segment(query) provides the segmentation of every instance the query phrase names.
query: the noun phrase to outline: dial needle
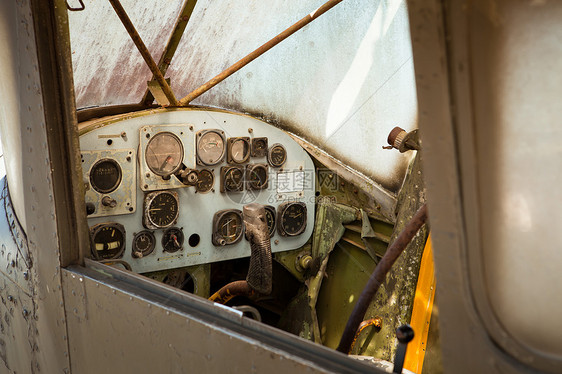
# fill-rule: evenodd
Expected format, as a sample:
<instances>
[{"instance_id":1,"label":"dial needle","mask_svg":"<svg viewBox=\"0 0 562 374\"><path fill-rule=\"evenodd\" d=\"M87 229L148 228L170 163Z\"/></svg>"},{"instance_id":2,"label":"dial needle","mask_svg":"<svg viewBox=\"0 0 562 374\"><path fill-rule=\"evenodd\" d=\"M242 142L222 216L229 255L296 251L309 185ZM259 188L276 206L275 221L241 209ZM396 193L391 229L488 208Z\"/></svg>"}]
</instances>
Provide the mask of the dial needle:
<instances>
[{"instance_id":1,"label":"dial needle","mask_svg":"<svg viewBox=\"0 0 562 374\"><path fill-rule=\"evenodd\" d=\"M164 169L169 162L173 160L172 156L170 155L168 155L162 164L160 168L162 170Z\"/></svg>"}]
</instances>

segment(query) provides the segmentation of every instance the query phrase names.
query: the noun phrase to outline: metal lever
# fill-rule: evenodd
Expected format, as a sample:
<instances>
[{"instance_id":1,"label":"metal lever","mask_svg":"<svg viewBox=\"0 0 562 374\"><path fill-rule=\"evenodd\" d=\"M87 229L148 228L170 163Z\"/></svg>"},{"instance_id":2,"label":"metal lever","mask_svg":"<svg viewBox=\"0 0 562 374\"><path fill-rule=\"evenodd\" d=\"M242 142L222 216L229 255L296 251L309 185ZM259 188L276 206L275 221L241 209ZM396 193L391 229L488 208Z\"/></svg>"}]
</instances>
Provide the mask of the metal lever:
<instances>
[{"instance_id":1,"label":"metal lever","mask_svg":"<svg viewBox=\"0 0 562 374\"><path fill-rule=\"evenodd\" d=\"M401 373L402 371L406 353L407 348L407 344L414 338L414 331L409 324L405 324L397 328L396 333L398 341L399 342L395 357L393 373Z\"/></svg>"},{"instance_id":2,"label":"metal lever","mask_svg":"<svg viewBox=\"0 0 562 374\"><path fill-rule=\"evenodd\" d=\"M243 213L246 236L250 243L251 251L250 264L246 280L232 282L224 286L208 299L218 303L225 304L235 296L243 296L251 298L261 295L269 295L272 290L272 265L271 244L268 231L264 206L256 203L251 203L243 207Z\"/></svg>"},{"instance_id":3,"label":"metal lever","mask_svg":"<svg viewBox=\"0 0 562 374\"><path fill-rule=\"evenodd\" d=\"M271 247L264 206L256 203L251 203L243 207L243 214L247 240L250 240L251 252L250 264L246 280L251 287L259 293L267 295L271 293L272 287L272 260Z\"/></svg>"}]
</instances>

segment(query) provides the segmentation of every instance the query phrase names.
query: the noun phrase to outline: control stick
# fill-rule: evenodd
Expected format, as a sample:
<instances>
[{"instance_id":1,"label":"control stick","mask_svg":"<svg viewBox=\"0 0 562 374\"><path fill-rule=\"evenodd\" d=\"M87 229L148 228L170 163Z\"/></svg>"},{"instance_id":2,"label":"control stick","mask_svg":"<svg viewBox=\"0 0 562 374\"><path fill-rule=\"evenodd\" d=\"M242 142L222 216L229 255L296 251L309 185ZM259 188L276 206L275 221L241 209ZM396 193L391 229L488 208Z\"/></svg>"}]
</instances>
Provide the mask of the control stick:
<instances>
[{"instance_id":1,"label":"control stick","mask_svg":"<svg viewBox=\"0 0 562 374\"><path fill-rule=\"evenodd\" d=\"M397 349L395 356L393 373L401 373L403 366L406 354L407 345L414 337L414 332L412 328L409 324L405 324L397 328L396 333L397 338L399 343Z\"/></svg>"},{"instance_id":2,"label":"control stick","mask_svg":"<svg viewBox=\"0 0 562 374\"><path fill-rule=\"evenodd\" d=\"M250 264L246 280L232 282L224 286L208 299L218 303L224 304L236 296L241 296L252 297L260 295L269 295L272 290L272 265L271 244L267 224L264 205L252 203L243 207L243 215L246 233L246 236L250 243L251 251Z\"/></svg>"}]
</instances>

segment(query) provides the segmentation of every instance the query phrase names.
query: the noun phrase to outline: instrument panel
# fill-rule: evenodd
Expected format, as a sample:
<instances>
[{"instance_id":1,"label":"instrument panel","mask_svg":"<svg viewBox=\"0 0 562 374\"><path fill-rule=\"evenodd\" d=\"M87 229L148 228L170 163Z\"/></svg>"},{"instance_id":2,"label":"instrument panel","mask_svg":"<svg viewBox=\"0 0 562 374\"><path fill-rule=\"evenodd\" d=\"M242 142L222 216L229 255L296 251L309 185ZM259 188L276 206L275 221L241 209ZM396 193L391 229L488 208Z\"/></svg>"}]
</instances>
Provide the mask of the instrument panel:
<instances>
[{"instance_id":1,"label":"instrument panel","mask_svg":"<svg viewBox=\"0 0 562 374\"><path fill-rule=\"evenodd\" d=\"M242 209L247 203L256 202L264 205L273 252L297 249L306 243L312 234L315 206L315 177L313 160L288 134L264 122L245 115L215 110L189 109L171 110L159 109L126 116L107 117L80 124L81 132L80 142L93 257L98 260L117 258L127 261L135 272L143 273L250 256L249 242L245 239Z\"/></svg>"}]
</instances>

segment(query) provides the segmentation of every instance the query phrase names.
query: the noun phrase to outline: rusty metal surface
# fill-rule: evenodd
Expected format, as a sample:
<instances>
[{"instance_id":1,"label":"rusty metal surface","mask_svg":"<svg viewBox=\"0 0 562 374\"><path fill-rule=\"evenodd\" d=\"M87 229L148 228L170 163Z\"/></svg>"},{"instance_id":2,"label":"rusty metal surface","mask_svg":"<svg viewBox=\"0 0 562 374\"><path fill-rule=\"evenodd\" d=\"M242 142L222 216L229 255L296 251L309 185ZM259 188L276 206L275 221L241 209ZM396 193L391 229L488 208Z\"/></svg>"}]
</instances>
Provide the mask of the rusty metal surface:
<instances>
[{"instance_id":1,"label":"rusty metal surface","mask_svg":"<svg viewBox=\"0 0 562 374\"><path fill-rule=\"evenodd\" d=\"M234 109L262 117L275 125L300 135L338 159L394 192L399 189L409 157L382 151L388 131L397 125L409 131L416 127L417 113L414 78L405 1L388 2L382 1L368 2L349 0L342 3L197 99L192 103ZM229 2L199 2L186 31L191 36L181 41L176 55L183 57L172 62L168 71L173 82L182 82L176 89L178 96L185 95L200 82L204 82L277 34L303 14L313 11L325 1L316 0L286 4L282 1L254 3L242 9ZM209 49L209 44L222 46ZM222 20L217 27L216 18Z\"/></svg>"},{"instance_id":2,"label":"rusty metal surface","mask_svg":"<svg viewBox=\"0 0 562 374\"><path fill-rule=\"evenodd\" d=\"M138 103L146 90L148 81L152 79L152 73L144 62L108 1L100 1L86 5L85 11L69 13L73 65L77 108L118 104ZM140 2L133 0L123 0L122 3L132 21L154 59L159 59L165 47L165 42L170 36L183 1L157 0L138 6ZM175 81L170 84L175 87Z\"/></svg>"},{"instance_id":3,"label":"rusty metal surface","mask_svg":"<svg viewBox=\"0 0 562 374\"><path fill-rule=\"evenodd\" d=\"M148 66L150 70L162 89L166 97L171 105L175 106L179 105L169 85L164 78L163 74L159 69L142 39L127 14L119 0L109 0L114 9L130 36L132 40Z\"/></svg>"},{"instance_id":4,"label":"rusty metal surface","mask_svg":"<svg viewBox=\"0 0 562 374\"><path fill-rule=\"evenodd\" d=\"M365 313L378 289L383 282L387 274L394 263L427 219L427 206L424 204L416 213L397 238L391 243L382 259L377 265L365 288L361 294L357 303L349 319L337 350L341 352L348 353L357 330L364 317Z\"/></svg>"},{"instance_id":5,"label":"rusty metal surface","mask_svg":"<svg viewBox=\"0 0 562 374\"><path fill-rule=\"evenodd\" d=\"M383 219L393 222L395 221L395 216L394 212L396 205L396 196L392 193L360 172L352 168L331 156L326 152L311 143L305 139L290 133L288 134L305 149L310 154L323 165L330 169L332 177L324 170L319 172L319 181L322 186L326 186L329 193L331 194L339 188L340 179L347 181L355 186L355 192L358 189L362 191L368 196L368 200L361 203L361 208L368 210L370 215L377 217L381 214Z\"/></svg>"},{"instance_id":6,"label":"rusty metal surface","mask_svg":"<svg viewBox=\"0 0 562 374\"><path fill-rule=\"evenodd\" d=\"M185 0L183 7L176 21L174 29L160 58L158 65L158 69L161 71L162 75L165 75L175 53L187 25L195 7L197 0ZM147 90L141 102L145 105L150 105L155 98L151 92Z\"/></svg>"},{"instance_id":7,"label":"rusty metal surface","mask_svg":"<svg viewBox=\"0 0 562 374\"><path fill-rule=\"evenodd\" d=\"M275 373L378 372L371 367L353 360L326 348L303 340L291 335L244 317L242 312L224 307L137 275L93 263L87 261L88 268L75 267L63 270L63 280L66 300L73 372L88 373L111 372L192 372L210 373L227 370L232 373L271 372Z\"/></svg>"},{"instance_id":8,"label":"rusty metal surface","mask_svg":"<svg viewBox=\"0 0 562 374\"><path fill-rule=\"evenodd\" d=\"M294 33L298 31L342 1L343 0L329 0L317 9L295 23L256 49L210 80L191 92L180 100L179 104L184 106L230 76L275 46Z\"/></svg>"},{"instance_id":9,"label":"rusty metal surface","mask_svg":"<svg viewBox=\"0 0 562 374\"><path fill-rule=\"evenodd\" d=\"M374 1L346 0L193 102L251 113L304 137L330 154L393 192L397 191L403 180L409 157L382 150L388 132L397 125L411 132L417 125L417 107L407 14L405 1ZM282 31L304 14L312 12L325 2L318 0L286 3L282 1L252 2L241 7L233 0L214 1L200 0L194 10L182 39L167 72L176 95L183 96ZM121 26L103 2L94 8L70 14L78 107L132 103L140 100L151 75L128 41L116 32L108 41L106 29L120 30ZM136 2L137 7L128 12L154 58L160 56L172 29L181 4L164 5L159 1L148 5L151 9L144 9ZM128 10L134 1L123 1Z\"/></svg>"}]
</instances>

